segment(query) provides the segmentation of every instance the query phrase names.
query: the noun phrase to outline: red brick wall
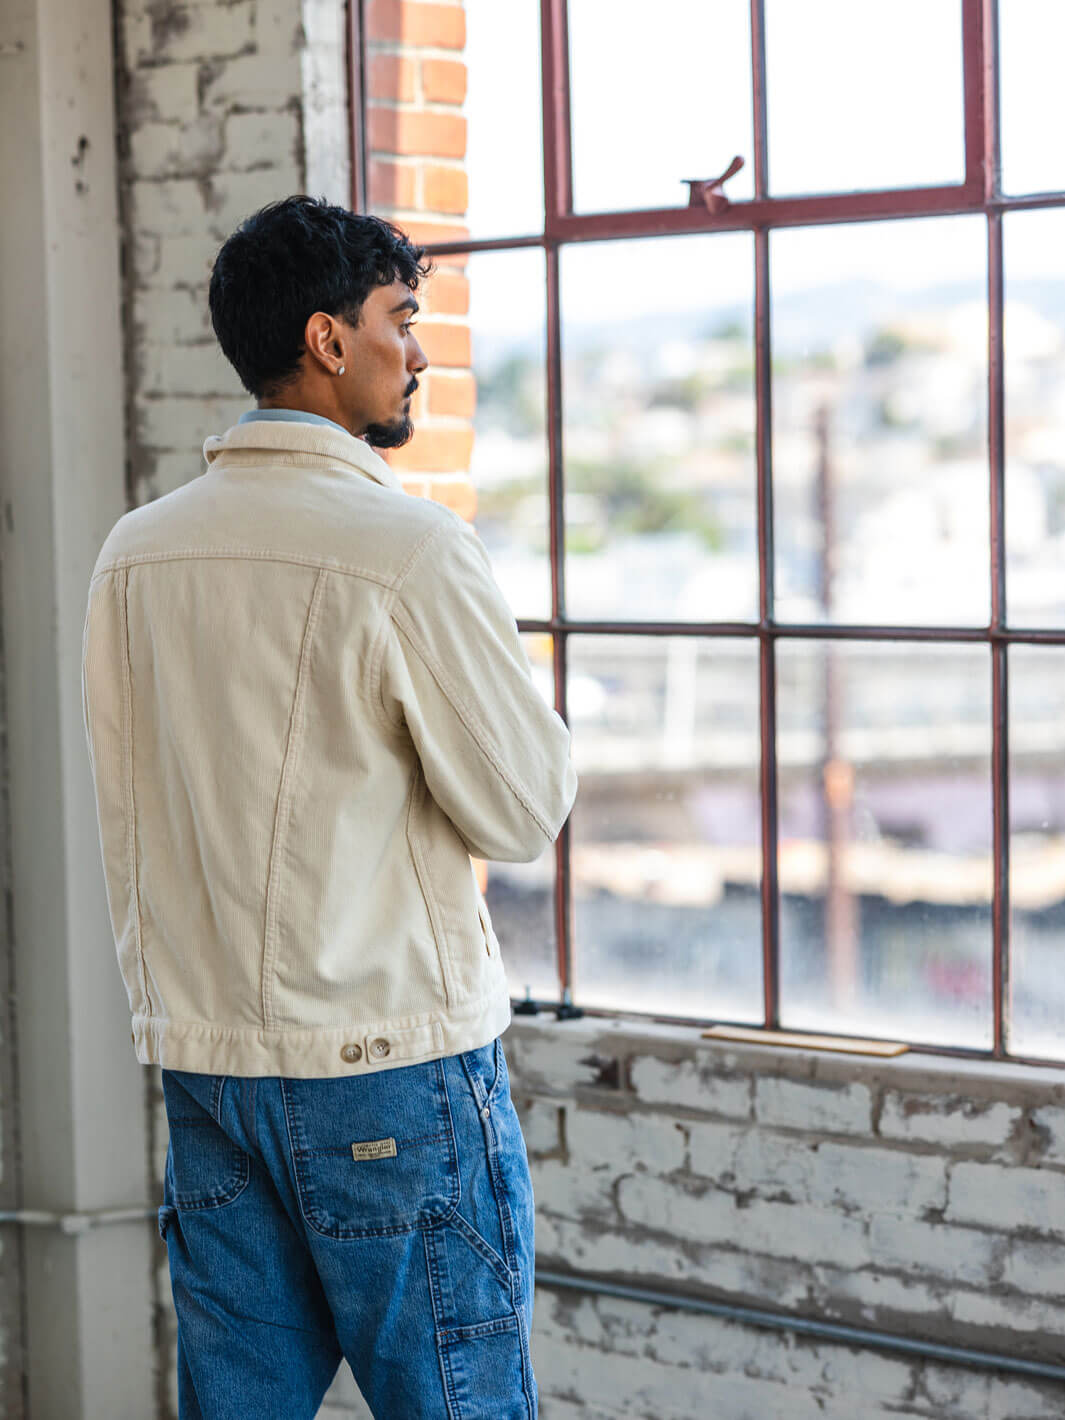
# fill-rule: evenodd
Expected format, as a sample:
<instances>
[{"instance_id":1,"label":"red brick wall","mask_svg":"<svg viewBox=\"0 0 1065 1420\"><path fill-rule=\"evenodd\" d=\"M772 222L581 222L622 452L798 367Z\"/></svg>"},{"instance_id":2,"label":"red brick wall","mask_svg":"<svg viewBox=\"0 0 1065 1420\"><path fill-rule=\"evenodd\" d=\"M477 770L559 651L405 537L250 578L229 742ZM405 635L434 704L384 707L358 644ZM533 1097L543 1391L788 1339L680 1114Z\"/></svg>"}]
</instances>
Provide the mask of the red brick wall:
<instances>
[{"instance_id":1,"label":"red brick wall","mask_svg":"<svg viewBox=\"0 0 1065 1420\"><path fill-rule=\"evenodd\" d=\"M466 95L466 16L461 0L372 0L367 9L366 32L368 202L370 210L394 222L419 243L467 238L466 119L461 109ZM420 294L421 308L417 333L430 365L411 404L416 436L403 448L382 452L410 493L444 502L472 521L477 499L469 475L474 433L472 419L476 396L471 364L468 281L465 254L434 258L436 270Z\"/></svg>"}]
</instances>

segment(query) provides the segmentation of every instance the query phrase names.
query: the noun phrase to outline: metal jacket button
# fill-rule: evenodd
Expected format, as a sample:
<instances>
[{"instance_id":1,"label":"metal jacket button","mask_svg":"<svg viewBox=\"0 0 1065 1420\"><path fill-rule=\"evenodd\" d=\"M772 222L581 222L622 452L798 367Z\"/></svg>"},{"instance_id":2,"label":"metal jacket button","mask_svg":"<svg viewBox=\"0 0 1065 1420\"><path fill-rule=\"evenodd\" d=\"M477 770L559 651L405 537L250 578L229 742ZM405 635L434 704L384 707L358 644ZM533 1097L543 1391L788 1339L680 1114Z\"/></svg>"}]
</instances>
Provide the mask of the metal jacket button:
<instances>
[{"instance_id":1,"label":"metal jacket button","mask_svg":"<svg viewBox=\"0 0 1065 1420\"><path fill-rule=\"evenodd\" d=\"M359 1061L362 1056L362 1049L358 1044L350 1043L343 1046L340 1052L341 1056L346 1062L353 1063Z\"/></svg>"}]
</instances>

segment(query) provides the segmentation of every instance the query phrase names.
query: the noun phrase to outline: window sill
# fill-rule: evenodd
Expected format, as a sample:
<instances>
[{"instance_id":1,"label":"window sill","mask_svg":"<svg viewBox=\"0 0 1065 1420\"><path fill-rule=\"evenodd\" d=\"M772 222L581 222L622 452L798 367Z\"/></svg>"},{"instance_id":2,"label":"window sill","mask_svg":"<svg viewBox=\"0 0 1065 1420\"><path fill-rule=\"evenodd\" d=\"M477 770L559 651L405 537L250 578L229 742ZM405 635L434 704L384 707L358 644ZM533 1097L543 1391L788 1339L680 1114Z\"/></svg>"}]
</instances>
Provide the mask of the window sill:
<instances>
[{"instance_id":1,"label":"window sill","mask_svg":"<svg viewBox=\"0 0 1065 1420\"><path fill-rule=\"evenodd\" d=\"M559 1021L550 1010L536 1015L514 1015L504 1041L523 1056L535 1053L539 1073L548 1078L545 1066L554 1052L561 1063L590 1055L615 1063L616 1089L631 1089L631 1060L648 1054L671 1062L696 1061L708 1076L772 1074L789 1078L845 1083L860 1079L885 1082L918 1092L962 1094L976 1098L993 1098L1014 1090L1030 1092L1042 1102L1050 1095L1065 1095L1065 1067L942 1055L914 1049L891 1058L809 1048L727 1041L702 1038L703 1025L666 1024L631 1016L591 1016ZM574 1084L571 1065L561 1072ZM582 1083L592 1085L593 1067L588 1066L589 1078Z\"/></svg>"}]
</instances>

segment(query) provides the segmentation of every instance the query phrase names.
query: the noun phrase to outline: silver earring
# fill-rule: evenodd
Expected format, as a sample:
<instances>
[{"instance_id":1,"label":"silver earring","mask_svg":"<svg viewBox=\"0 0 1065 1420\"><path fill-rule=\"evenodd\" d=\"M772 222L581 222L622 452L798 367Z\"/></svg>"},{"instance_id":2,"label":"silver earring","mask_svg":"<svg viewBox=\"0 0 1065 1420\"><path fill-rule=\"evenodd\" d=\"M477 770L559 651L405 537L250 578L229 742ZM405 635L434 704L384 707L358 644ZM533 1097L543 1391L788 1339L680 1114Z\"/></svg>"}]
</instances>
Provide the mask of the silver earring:
<instances>
[{"instance_id":1,"label":"silver earring","mask_svg":"<svg viewBox=\"0 0 1065 1420\"><path fill-rule=\"evenodd\" d=\"M341 365L336 373L339 375L343 375L345 372L345 366Z\"/></svg>"}]
</instances>

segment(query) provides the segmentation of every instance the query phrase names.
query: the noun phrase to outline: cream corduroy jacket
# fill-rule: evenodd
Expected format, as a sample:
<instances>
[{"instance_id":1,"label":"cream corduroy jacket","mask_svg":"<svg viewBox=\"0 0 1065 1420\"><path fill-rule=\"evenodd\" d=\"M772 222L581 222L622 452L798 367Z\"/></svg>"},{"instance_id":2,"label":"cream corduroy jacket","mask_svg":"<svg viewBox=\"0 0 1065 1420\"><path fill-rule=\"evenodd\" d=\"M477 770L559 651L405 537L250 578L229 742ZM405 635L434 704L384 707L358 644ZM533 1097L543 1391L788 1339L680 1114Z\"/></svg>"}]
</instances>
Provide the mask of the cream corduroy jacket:
<instances>
[{"instance_id":1,"label":"cream corduroy jacket","mask_svg":"<svg viewBox=\"0 0 1065 1420\"><path fill-rule=\"evenodd\" d=\"M474 528L442 504L405 494L392 469L363 441L320 423L251 421L206 440L207 470L184 486L122 516L105 539L91 579L83 637L83 709L110 915L138 1061L205 1073L333 1077L396 1067L480 1047L507 1028L511 996L498 943L470 858L532 862L556 839L578 791L567 726L538 691L513 617Z\"/></svg>"}]
</instances>

